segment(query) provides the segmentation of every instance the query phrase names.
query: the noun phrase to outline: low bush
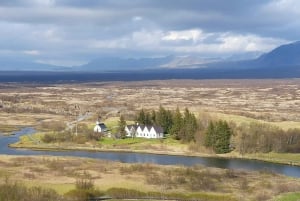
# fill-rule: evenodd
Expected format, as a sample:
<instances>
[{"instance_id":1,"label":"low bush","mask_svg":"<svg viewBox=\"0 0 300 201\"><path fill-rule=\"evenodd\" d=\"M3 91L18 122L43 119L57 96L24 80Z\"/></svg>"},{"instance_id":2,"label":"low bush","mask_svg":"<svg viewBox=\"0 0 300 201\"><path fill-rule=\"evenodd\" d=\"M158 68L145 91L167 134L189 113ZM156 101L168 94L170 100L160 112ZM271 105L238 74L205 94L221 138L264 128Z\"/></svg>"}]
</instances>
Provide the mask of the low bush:
<instances>
[{"instance_id":1,"label":"low bush","mask_svg":"<svg viewBox=\"0 0 300 201\"><path fill-rule=\"evenodd\" d=\"M102 191L94 189L73 189L65 194L64 197L68 199L66 200L79 201L87 201L91 199L92 198L103 196L105 195Z\"/></svg>"},{"instance_id":2,"label":"low bush","mask_svg":"<svg viewBox=\"0 0 300 201\"><path fill-rule=\"evenodd\" d=\"M157 199L166 200L166 199L173 200L179 200L192 201L196 200L215 201L237 201L237 199L231 196L227 195L221 195L206 193L185 194L175 193L150 192L142 192L137 190L121 188L110 188L112 189L108 189L106 193L110 196L115 199L149 199L149 200L153 199Z\"/></svg>"},{"instance_id":3,"label":"low bush","mask_svg":"<svg viewBox=\"0 0 300 201\"><path fill-rule=\"evenodd\" d=\"M4 182L5 183L0 185L0 200L7 201L54 201L61 200L61 198L54 190L46 188L38 187L31 187L29 188L20 183L11 183L7 178L5 182Z\"/></svg>"}]
</instances>

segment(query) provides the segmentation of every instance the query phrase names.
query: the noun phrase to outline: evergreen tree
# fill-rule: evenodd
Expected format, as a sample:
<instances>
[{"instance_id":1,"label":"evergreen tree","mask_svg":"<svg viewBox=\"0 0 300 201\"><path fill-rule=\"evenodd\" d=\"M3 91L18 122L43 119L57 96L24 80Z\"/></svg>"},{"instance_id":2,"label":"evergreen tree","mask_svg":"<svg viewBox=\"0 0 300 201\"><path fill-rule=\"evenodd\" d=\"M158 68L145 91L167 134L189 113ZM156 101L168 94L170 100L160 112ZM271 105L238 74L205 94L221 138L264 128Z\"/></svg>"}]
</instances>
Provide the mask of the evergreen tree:
<instances>
[{"instance_id":1,"label":"evergreen tree","mask_svg":"<svg viewBox=\"0 0 300 201\"><path fill-rule=\"evenodd\" d=\"M146 115L144 110L142 109L141 109L138 114L136 118L136 122L138 122L140 124L144 125L146 120Z\"/></svg>"},{"instance_id":2,"label":"evergreen tree","mask_svg":"<svg viewBox=\"0 0 300 201\"><path fill-rule=\"evenodd\" d=\"M125 119L123 115L121 115L118 123L118 131L122 139L126 138L126 133L125 131L126 123Z\"/></svg>"},{"instance_id":3,"label":"evergreen tree","mask_svg":"<svg viewBox=\"0 0 300 201\"><path fill-rule=\"evenodd\" d=\"M180 132L180 139L184 140L182 141L187 141L187 142L191 141L195 139L195 134L198 128L197 120L194 114L192 114L186 107L184 114L183 123L182 128Z\"/></svg>"},{"instance_id":4,"label":"evergreen tree","mask_svg":"<svg viewBox=\"0 0 300 201\"><path fill-rule=\"evenodd\" d=\"M151 114L148 112L146 112L145 115L145 119L143 124L146 125L151 125L152 123L151 118Z\"/></svg>"},{"instance_id":5,"label":"evergreen tree","mask_svg":"<svg viewBox=\"0 0 300 201\"><path fill-rule=\"evenodd\" d=\"M172 126L172 115L171 111L167 110L161 106L160 106L159 110L156 115L156 124L162 127L163 128L165 133L170 133L170 130Z\"/></svg>"},{"instance_id":6,"label":"evergreen tree","mask_svg":"<svg viewBox=\"0 0 300 201\"><path fill-rule=\"evenodd\" d=\"M232 133L229 127L227 122L225 121L221 121L217 122L216 135L215 149L216 153L226 153L230 152L230 138L232 134Z\"/></svg>"},{"instance_id":7,"label":"evergreen tree","mask_svg":"<svg viewBox=\"0 0 300 201\"><path fill-rule=\"evenodd\" d=\"M230 152L230 140L232 133L232 132L227 122L225 121L221 121L221 120L215 123L211 122L210 122L206 132L205 141L204 143L206 147L212 147L216 153L226 153Z\"/></svg>"},{"instance_id":8,"label":"evergreen tree","mask_svg":"<svg viewBox=\"0 0 300 201\"><path fill-rule=\"evenodd\" d=\"M155 125L156 123L156 113L154 109L153 111L152 109L150 118L151 120L151 124Z\"/></svg>"},{"instance_id":9,"label":"evergreen tree","mask_svg":"<svg viewBox=\"0 0 300 201\"><path fill-rule=\"evenodd\" d=\"M174 139L180 140L181 139L180 137L180 133L182 129L183 123L183 118L178 107L177 108L174 114L173 115L172 126L170 130L170 133Z\"/></svg>"},{"instance_id":10,"label":"evergreen tree","mask_svg":"<svg viewBox=\"0 0 300 201\"><path fill-rule=\"evenodd\" d=\"M213 122L211 121L210 121L207 129L205 133L205 137L204 144L206 147L213 147L213 146L215 143L215 126Z\"/></svg>"}]
</instances>

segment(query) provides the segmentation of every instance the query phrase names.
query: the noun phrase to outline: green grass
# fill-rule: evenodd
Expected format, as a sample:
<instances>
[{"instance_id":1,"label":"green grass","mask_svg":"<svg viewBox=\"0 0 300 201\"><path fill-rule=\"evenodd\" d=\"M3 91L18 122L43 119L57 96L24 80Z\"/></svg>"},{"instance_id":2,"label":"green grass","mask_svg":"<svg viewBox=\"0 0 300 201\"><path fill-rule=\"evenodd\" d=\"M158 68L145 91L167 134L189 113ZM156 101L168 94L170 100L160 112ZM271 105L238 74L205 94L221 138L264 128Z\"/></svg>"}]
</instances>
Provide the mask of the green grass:
<instances>
[{"instance_id":1,"label":"green grass","mask_svg":"<svg viewBox=\"0 0 300 201\"><path fill-rule=\"evenodd\" d=\"M19 142L23 144L36 144L36 142L41 142L41 140L42 136L46 133L34 133L36 134L26 135L22 136L19 138L20 140Z\"/></svg>"},{"instance_id":2,"label":"green grass","mask_svg":"<svg viewBox=\"0 0 300 201\"><path fill-rule=\"evenodd\" d=\"M257 159L264 160L272 162L289 164L298 165L300 165L300 154L298 153L276 153L273 152L269 153L264 153L248 154L246 155L247 157Z\"/></svg>"},{"instance_id":3,"label":"green grass","mask_svg":"<svg viewBox=\"0 0 300 201\"><path fill-rule=\"evenodd\" d=\"M117 133L119 120L119 117L111 117L107 119L104 122L107 127L110 131L112 133ZM134 121L126 121L127 125L134 124Z\"/></svg>"},{"instance_id":4,"label":"green grass","mask_svg":"<svg viewBox=\"0 0 300 201\"><path fill-rule=\"evenodd\" d=\"M102 141L98 142L103 145L127 145L144 144L152 145L157 144L162 144L162 143L170 145L179 145L181 144L180 141L175 140L170 138L162 139L155 139L137 138L131 138L119 139L107 138L107 137L100 140Z\"/></svg>"},{"instance_id":5,"label":"green grass","mask_svg":"<svg viewBox=\"0 0 300 201\"><path fill-rule=\"evenodd\" d=\"M275 122L270 122L262 120L259 120L252 118L236 115L220 113L211 113L213 117L214 116L218 119L220 119L225 120L229 122L231 121L237 124L238 125L245 123L247 124L252 122L261 123L267 123L278 127L284 130L292 129L295 128L299 128L300 130L300 122L289 121Z\"/></svg>"},{"instance_id":6,"label":"green grass","mask_svg":"<svg viewBox=\"0 0 300 201\"><path fill-rule=\"evenodd\" d=\"M289 193L282 195L278 196L280 197L274 199L274 201L299 201L300 199L300 192L296 193Z\"/></svg>"},{"instance_id":7,"label":"green grass","mask_svg":"<svg viewBox=\"0 0 300 201\"><path fill-rule=\"evenodd\" d=\"M29 187L38 186L45 188L49 188L55 190L58 194L62 195L66 193L75 188L75 184L58 184L44 183L29 181L30 182L25 182L24 184Z\"/></svg>"}]
</instances>

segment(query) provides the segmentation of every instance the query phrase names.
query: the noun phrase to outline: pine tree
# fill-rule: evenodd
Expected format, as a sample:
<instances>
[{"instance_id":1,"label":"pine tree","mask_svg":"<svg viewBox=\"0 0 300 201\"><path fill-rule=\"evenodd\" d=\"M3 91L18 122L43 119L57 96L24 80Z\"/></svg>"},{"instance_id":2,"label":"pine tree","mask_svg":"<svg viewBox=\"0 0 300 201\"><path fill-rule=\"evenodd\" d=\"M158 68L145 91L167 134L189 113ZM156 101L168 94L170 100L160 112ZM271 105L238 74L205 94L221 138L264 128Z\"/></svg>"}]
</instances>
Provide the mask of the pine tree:
<instances>
[{"instance_id":1,"label":"pine tree","mask_svg":"<svg viewBox=\"0 0 300 201\"><path fill-rule=\"evenodd\" d=\"M171 111L167 110L161 106L160 106L159 110L156 115L156 124L160 126L164 129L165 133L169 133L172 126L172 115Z\"/></svg>"},{"instance_id":2,"label":"pine tree","mask_svg":"<svg viewBox=\"0 0 300 201\"><path fill-rule=\"evenodd\" d=\"M197 120L194 114L192 114L186 107L184 114L183 123L182 128L180 132L180 137L183 141L187 141L187 142L191 141L195 139L195 134L198 128Z\"/></svg>"},{"instance_id":3,"label":"pine tree","mask_svg":"<svg viewBox=\"0 0 300 201\"><path fill-rule=\"evenodd\" d=\"M145 119L143 123L145 125L151 125L152 123L151 118L151 114L148 112L146 112L145 115Z\"/></svg>"},{"instance_id":4,"label":"pine tree","mask_svg":"<svg viewBox=\"0 0 300 201\"><path fill-rule=\"evenodd\" d=\"M125 119L123 115L121 115L118 123L118 131L120 135L120 136L122 139L126 138L126 133L125 131L126 123Z\"/></svg>"},{"instance_id":5,"label":"pine tree","mask_svg":"<svg viewBox=\"0 0 300 201\"><path fill-rule=\"evenodd\" d=\"M205 133L205 137L204 144L206 147L213 147L215 143L215 126L213 122L211 121L210 121L207 129Z\"/></svg>"},{"instance_id":6,"label":"pine tree","mask_svg":"<svg viewBox=\"0 0 300 201\"><path fill-rule=\"evenodd\" d=\"M154 109L153 111L152 109L150 118L151 120L151 124L155 125L156 123L156 113Z\"/></svg>"},{"instance_id":7,"label":"pine tree","mask_svg":"<svg viewBox=\"0 0 300 201\"><path fill-rule=\"evenodd\" d=\"M226 153L230 152L230 140L232 133L232 132L227 122L225 121L221 121L221 120L215 123L211 122L210 122L206 132L205 141L205 146L208 147L212 147L216 153Z\"/></svg>"},{"instance_id":8,"label":"pine tree","mask_svg":"<svg viewBox=\"0 0 300 201\"><path fill-rule=\"evenodd\" d=\"M145 124L146 116L145 111L142 109L141 109L138 114L136 118L136 122L140 123L138 124L143 124L144 125Z\"/></svg>"},{"instance_id":9,"label":"pine tree","mask_svg":"<svg viewBox=\"0 0 300 201\"><path fill-rule=\"evenodd\" d=\"M170 133L174 139L180 140L181 139L180 137L180 133L182 129L183 124L183 120L182 116L178 107L177 108L174 114L173 113L172 126L170 130Z\"/></svg>"}]
</instances>

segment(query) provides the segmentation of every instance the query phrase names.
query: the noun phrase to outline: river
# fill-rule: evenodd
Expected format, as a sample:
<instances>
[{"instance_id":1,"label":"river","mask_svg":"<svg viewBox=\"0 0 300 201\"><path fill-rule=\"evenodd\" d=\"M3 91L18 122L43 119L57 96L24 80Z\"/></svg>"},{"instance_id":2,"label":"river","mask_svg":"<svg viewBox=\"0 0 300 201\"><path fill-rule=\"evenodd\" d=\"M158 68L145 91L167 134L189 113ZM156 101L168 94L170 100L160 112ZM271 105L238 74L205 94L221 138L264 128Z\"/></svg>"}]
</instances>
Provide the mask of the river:
<instances>
[{"instance_id":1,"label":"river","mask_svg":"<svg viewBox=\"0 0 300 201\"><path fill-rule=\"evenodd\" d=\"M120 152L102 152L80 151L38 151L26 149L17 149L8 147L8 144L14 143L18 141L19 137L23 135L36 133L33 128L24 128L10 136L0 136L0 154L17 155L40 155L63 156L82 157L118 161L126 163L152 163L162 165L183 165L185 166L202 165L209 167L225 168L226 169L258 171L266 170L292 177L300 178L300 167L296 166L272 163L254 160L244 159L219 158L213 157L204 157L182 156L167 155L149 154L142 153Z\"/></svg>"}]
</instances>

